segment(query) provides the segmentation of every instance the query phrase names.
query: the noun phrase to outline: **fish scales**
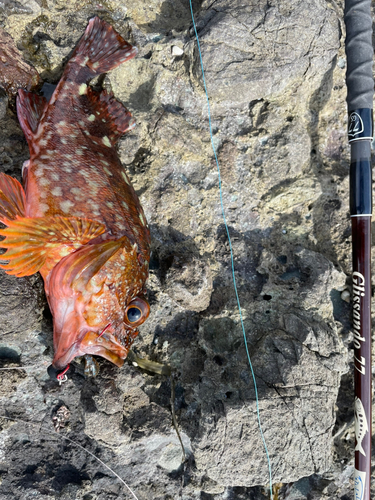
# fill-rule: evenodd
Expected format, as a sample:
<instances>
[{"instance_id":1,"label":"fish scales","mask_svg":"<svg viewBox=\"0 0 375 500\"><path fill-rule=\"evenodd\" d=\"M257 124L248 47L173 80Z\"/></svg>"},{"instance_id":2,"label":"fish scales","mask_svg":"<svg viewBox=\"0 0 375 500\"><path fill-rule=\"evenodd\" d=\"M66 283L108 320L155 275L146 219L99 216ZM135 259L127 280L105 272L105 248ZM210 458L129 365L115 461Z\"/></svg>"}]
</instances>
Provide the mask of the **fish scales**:
<instances>
[{"instance_id":1,"label":"fish scales","mask_svg":"<svg viewBox=\"0 0 375 500\"><path fill-rule=\"evenodd\" d=\"M150 257L150 233L143 209L114 148L119 137L135 126L129 111L106 91L96 92L88 84L94 77L115 67L136 55L137 50L125 41L109 24L96 17L91 19L85 32L73 53L49 102L43 97L22 90L18 92L17 113L30 149L30 159L23 165L23 177L25 192L17 181L0 173L0 219L7 227L0 232L6 238L0 245L8 250L2 257L6 262L0 265L7 273L22 277L40 271L44 279L46 295L54 318L54 367L61 370L76 356L98 354L121 366L138 331L138 327L149 316L149 306L145 296L145 285L148 275L148 264Z\"/></svg>"}]
</instances>

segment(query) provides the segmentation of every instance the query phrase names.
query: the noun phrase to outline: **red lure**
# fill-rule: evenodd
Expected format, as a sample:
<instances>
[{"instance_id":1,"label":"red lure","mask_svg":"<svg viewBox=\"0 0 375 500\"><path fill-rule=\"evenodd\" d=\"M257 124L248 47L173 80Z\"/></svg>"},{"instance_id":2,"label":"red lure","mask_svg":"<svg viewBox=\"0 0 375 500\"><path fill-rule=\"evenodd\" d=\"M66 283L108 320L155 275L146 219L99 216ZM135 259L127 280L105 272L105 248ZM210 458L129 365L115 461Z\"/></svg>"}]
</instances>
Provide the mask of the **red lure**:
<instances>
[{"instance_id":1,"label":"red lure","mask_svg":"<svg viewBox=\"0 0 375 500\"><path fill-rule=\"evenodd\" d=\"M137 328L149 316L149 305L144 295L150 255L150 233L142 207L116 152L115 145L120 136L133 128L134 122L128 110L105 91L96 92L87 84L96 76L110 70L136 55L137 49L128 44L109 24L96 17L91 19L84 34L73 53L49 102L43 97L22 90L18 91L17 108L18 117L30 148L30 160L23 165L24 190L18 181L4 174L0 173L0 221L8 227L0 231L5 238L0 245L6 249L1 266L9 274L24 276L40 272L44 280L46 294L54 320L54 352L53 367L63 369L74 357L89 354L100 355L121 367L138 332Z\"/></svg>"}]
</instances>

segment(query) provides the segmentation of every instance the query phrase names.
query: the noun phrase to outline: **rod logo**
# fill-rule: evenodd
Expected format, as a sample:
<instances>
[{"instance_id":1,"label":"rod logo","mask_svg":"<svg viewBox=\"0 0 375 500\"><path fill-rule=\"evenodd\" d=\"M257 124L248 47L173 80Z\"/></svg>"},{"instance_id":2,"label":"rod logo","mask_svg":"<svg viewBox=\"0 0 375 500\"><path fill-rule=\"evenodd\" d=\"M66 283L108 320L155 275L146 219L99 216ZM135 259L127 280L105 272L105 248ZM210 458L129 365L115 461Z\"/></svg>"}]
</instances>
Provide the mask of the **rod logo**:
<instances>
[{"instance_id":1,"label":"rod logo","mask_svg":"<svg viewBox=\"0 0 375 500\"><path fill-rule=\"evenodd\" d=\"M363 500L364 498L364 493L366 476L366 472L360 471L356 469L355 468L354 477L354 499L357 500Z\"/></svg>"},{"instance_id":2,"label":"rod logo","mask_svg":"<svg viewBox=\"0 0 375 500\"><path fill-rule=\"evenodd\" d=\"M361 334L362 327L361 322L361 298L365 296L365 279L363 275L356 271L353 274L353 284L352 288L353 292L353 319L354 341L354 346L358 351L361 347L361 342L365 342L365 338ZM361 359L361 368L356 367L363 375L365 372L365 367Z\"/></svg>"},{"instance_id":3,"label":"rod logo","mask_svg":"<svg viewBox=\"0 0 375 500\"><path fill-rule=\"evenodd\" d=\"M362 446L362 442L365 436L368 431L368 425L364 408L361 400L357 396L355 399L355 430L356 444L355 451L359 451L362 455L367 456Z\"/></svg>"},{"instance_id":4,"label":"rod logo","mask_svg":"<svg viewBox=\"0 0 375 500\"><path fill-rule=\"evenodd\" d=\"M348 130L348 136L350 137L354 137L360 134L364 131L364 126L363 121L360 115L356 112L352 112L350 115L349 119Z\"/></svg>"}]
</instances>

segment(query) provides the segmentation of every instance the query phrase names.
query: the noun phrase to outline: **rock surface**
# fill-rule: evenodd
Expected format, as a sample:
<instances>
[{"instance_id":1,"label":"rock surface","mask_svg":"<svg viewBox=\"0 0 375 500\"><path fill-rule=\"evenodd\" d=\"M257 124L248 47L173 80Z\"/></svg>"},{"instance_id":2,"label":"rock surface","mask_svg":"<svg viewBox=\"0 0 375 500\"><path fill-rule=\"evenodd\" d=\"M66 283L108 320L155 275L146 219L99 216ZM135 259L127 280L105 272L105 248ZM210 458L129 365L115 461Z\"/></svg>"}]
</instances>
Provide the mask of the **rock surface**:
<instances>
[{"instance_id":1,"label":"rock surface","mask_svg":"<svg viewBox=\"0 0 375 500\"><path fill-rule=\"evenodd\" d=\"M39 276L17 279L0 272L0 360L4 368L25 368L0 371L0 414L32 423L0 419L0 499L122 499L134 497L109 471L64 436L78 443L116 471L140 499L260 500L268 498L268 466L258 426L254 385L246 354L232 278L230 251L221 211L218 176L210 139L206 100L188 2L172 0L80 2L19 0L0 2L0 26L13 37L25 59L37 69L46 83L55 84L69 55L93 15L100 15L139 48L139 56L108 74L103 84L132 110L139 126L120 141L119 151L143 205L151 228L153 256L148 287L152 313L134 347L140 356L171 365L174 370L174 406L187 458L184 464L170 409L171 381L127 364L120 370L101 359L99 377L85 380L81 364L75 363L61 388L45 372L52 359L52 324ZM346 141L345 69L342 1L331 5L323 0L294 0L242 2L238 0L197 1L193 2L211 106L213 139L220 165L225 213L233 248L235 274L250 354L258 386L259 411L279 500L352 498L354 425L352 387L352 339L347 291L350 285L350 221L348 211L348 175L349 153ZM21 163L28 158L27 146L11 105L1 98L0 170L20 178Z\"/></svg>"}]
</instances>

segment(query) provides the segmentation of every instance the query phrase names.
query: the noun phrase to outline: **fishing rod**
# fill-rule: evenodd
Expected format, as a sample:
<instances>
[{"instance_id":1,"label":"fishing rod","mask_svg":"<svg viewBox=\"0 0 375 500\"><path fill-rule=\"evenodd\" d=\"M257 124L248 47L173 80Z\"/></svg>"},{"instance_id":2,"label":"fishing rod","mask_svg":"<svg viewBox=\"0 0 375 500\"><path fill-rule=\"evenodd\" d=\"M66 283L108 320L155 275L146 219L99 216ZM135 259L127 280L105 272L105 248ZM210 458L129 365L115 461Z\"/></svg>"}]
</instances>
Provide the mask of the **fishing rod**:
<instances>
[{"instance_id":1,"label":"fishing rod","mask_svg":"<svg viewBox=\"0 0 375 500\"><path fill-rule=\"evenodd\" d=\"M372 397L371 332L371 232L372 198L371 144L373 133L373 105L374 83L372 73L373 56L372 35L371 0L345 0L345 10L347 70L346 76L348 115L348 137L351 151L350 174L350 210L352 225L353 288L352 295L354 343L355 426L355 467L354 478L355 500L370 500L371 460L371 401Z\"/></svg>"}]
</instances>

